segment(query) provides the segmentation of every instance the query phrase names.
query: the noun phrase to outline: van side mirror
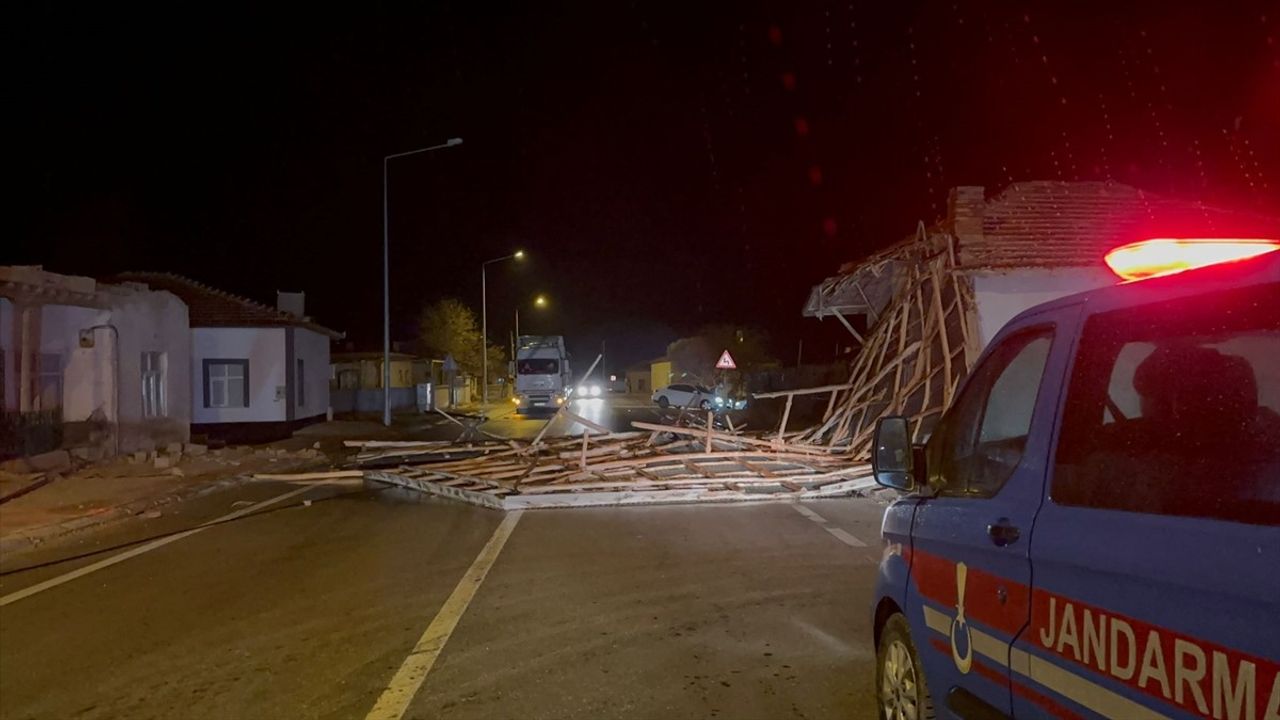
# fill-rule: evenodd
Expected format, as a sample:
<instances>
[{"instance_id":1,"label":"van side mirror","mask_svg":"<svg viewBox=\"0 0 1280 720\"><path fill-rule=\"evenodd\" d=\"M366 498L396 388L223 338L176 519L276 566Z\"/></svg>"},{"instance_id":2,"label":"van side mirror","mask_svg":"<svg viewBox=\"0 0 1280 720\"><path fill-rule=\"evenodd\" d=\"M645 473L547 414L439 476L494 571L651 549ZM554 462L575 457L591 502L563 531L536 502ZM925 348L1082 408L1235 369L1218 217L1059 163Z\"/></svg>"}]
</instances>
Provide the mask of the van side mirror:
<instances>
[{"instance_id":1,"label":"van side mirror","mask_svg":"<svg viewBox=\"0 0 1280 720\"><path fill-rule=\"evenodd\" d=\"M906 492L913 490L916 484L914 455L907 418L900 416L891 416L879 419L875 429L872 462L874 479L880 485Z\"/></svg>"}]
</instances>

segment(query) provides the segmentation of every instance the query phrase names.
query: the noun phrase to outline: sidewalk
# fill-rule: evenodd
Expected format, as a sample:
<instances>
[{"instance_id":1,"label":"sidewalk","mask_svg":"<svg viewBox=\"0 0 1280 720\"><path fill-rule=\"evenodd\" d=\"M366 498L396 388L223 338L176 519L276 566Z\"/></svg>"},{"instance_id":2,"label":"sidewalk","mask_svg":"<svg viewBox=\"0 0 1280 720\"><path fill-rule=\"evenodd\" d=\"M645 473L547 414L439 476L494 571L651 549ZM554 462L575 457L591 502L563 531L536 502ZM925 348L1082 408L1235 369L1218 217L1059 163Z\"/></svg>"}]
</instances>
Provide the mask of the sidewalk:
<instances>
[{"instance_id":1,"label":"sidewalk","mask_svg":"<svg viewBox=\"0 0 1280 720\"><path fill-rule=\"evenodd\" d=\"M173 456L164 453L138 461L131 457L113 459L40 479L43 484L0 505L0 555L36 545L57 537L140 515L155 516L163 506L230 487L245 481L248 475L257 472L291 471L319 463L329 463L322 453L314 449L292 450L274 446L237 447ZM26 483L38 480L35 475L0 474L0 496L6 496Z\"/></svg>"}]
</instances>

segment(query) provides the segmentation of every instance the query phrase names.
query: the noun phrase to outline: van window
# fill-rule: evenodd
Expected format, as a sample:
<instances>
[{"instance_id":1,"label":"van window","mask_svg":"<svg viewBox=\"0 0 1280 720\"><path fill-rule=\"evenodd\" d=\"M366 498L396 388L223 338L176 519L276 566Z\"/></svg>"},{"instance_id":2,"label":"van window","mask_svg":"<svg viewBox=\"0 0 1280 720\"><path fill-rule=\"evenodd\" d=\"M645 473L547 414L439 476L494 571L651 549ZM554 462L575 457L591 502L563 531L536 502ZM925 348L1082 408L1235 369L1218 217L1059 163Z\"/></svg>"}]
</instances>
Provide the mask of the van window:
<instances>
[{"instance_id":1,"label":"van window","mask_svg":"<svg viewBox=\"0 0 1280 720\"><path fill-rule=\"evenodd\" d=\"M1004 485L1022 458L1031 425L1031 420L1052 340L1052 328L1042 328L1027 331L1008 338L987 357L966 386L964 392L942 422L942 426L935 434L937 445L931 444L933 459L927 465L939 469L944 485L943 494L983 497L993 495Z\"/></svg>"},{"instance_id":2,"label":"van window","mask_svg":"<svg viewBox=\"0 0 1280 720\"><path fill-rule=\"evenodd\" d=\"M1049 494L1055 503L1147 513L1215 518L1258 524L1280 524L1280 340L1280 284L1270 284L1095 314L1086 323L1067 393L1063 425Z\"/></svg>"}]
</instances>

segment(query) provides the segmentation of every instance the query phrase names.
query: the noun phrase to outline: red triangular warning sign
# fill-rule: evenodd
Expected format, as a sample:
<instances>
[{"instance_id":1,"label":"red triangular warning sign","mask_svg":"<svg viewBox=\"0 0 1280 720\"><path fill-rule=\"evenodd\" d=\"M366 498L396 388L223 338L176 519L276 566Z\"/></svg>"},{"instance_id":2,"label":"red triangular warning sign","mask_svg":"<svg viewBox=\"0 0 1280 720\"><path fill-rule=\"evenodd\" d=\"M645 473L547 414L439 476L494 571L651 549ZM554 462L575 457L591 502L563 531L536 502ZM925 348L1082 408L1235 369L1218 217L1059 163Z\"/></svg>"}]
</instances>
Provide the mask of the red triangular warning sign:
<instances>
[{"instance_id":1,"label":"red triangular warning sign","mask_svg":"<svg viewBox=\"0 0 1280 720\"><path fill-rule=\"evenodd\" d=\"M728 350L726 349L720 357L715 366L718 369L736 369L736 364L733 359Z\"/></svg>"}]
</instances>

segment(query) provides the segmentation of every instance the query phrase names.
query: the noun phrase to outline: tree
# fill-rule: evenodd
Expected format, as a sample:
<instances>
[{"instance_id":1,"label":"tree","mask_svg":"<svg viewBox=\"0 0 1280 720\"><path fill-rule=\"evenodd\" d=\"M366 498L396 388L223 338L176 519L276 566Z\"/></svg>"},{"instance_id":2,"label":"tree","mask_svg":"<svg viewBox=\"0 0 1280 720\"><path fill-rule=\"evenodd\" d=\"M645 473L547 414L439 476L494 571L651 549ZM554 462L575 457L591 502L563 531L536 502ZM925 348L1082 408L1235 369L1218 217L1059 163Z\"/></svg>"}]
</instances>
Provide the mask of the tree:
<instances>
[{"instance_id":1,"label":"tree","mask_svg":"<svg viewBox=\"0 0 1280 720\"><path fill-rule=\"evenodd\" d=\"M478 375L482 372L482 352L483 342L475 313L465 304L455 298L445 298L425 307L420 318L420 340L423 351L440 358L451 354L462 372ZM490 345L488 362L491 376L504 373L505 353L500 346Z\"/></svg>"}]
</instances>

